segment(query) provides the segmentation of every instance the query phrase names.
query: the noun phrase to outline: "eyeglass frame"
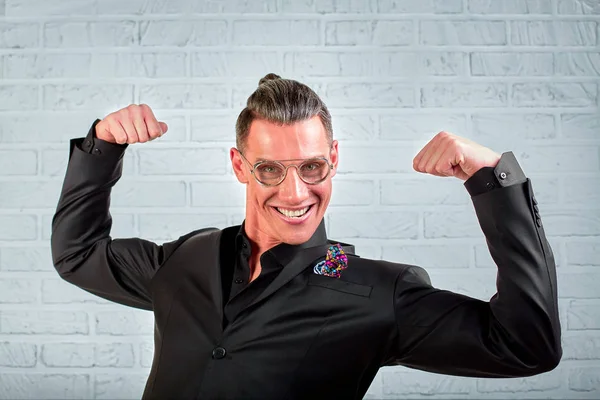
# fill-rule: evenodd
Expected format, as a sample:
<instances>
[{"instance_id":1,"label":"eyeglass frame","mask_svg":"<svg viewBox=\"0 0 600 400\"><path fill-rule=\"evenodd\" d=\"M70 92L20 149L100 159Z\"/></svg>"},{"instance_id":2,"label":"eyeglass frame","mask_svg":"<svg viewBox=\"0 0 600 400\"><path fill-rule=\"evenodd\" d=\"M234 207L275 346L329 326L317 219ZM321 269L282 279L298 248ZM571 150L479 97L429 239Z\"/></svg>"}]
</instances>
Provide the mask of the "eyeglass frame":
<instances>
[{"instance_id":1,"label":"eyeglass frame","mask_svg":"<svg viewBox=\"0 0 600 400\"><path fill-rule=\"evenodd\" d=\"M327 179L334 167L334 166L327 158L323 157L314 157L306 159L297 159L281 160L284 161L303 161L298 164L290 164L286 166L281 162L277 160L267 160L259 161L252 165L250 162L243 154L239 149L236 149L241 156L243 160L247 163L250 168L250 171L254 178L260 185L270 187L275 187L279 185L284 181L287 176L288 169L291 167L295 167L298 173L298 177L305 183L309 185L315 185L321 183ZM305 181L300 173L298 167L307 162L312 160L324 160L330 168L327 169L327 173L323 178L316 182L309 182ZM283 176L279 182L275 184L268 184L260 181L254 172L257 167L265 163L275 163L280 165L284 169Z\"/></svg>"}]
</instances>

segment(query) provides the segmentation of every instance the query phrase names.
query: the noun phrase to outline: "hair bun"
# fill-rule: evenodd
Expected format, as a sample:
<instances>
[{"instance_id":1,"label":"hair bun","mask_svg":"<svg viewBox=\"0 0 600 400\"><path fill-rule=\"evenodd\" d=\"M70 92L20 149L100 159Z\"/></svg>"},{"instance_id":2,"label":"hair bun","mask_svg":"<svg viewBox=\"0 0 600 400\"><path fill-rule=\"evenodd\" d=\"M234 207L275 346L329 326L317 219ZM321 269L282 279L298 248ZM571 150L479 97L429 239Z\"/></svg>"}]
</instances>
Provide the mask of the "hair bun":
<instances>
[{"instance_id":1,"label":"hair bun","mask_svg":"<svg viewBox=\"0 0 600 400\"><path fill-rule=\"evenodd\" d=\"M279 75L272 73L270 73L261 78L259 82L259 86L268 81L273 80L282 79Z\"/></svg>"}]
</instances>

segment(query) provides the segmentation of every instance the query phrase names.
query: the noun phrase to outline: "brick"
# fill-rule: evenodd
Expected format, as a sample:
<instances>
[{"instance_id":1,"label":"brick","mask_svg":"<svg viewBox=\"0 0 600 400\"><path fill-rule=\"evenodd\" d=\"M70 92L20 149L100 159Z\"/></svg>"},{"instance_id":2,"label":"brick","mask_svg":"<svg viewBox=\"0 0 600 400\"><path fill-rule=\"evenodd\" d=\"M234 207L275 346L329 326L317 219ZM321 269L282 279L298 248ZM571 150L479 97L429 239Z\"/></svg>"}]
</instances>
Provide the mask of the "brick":
<instances>
[{"instance_id":1,"label":"brick","mask_svg":"<svg viewBox=\"0 0 600 400\"><path fill-rule=\"evenodd\" d=\"M540 46L595 46L597 38L597 23L593 21L513 21L511 24L511 43L515 45Z\"/></svg>"},{"instance_id":2,"label":"brick","mask_svg":"<svg viewBox=\"0 0 600 400\"><path fill-rule=\"evenodd\" d=\"M62 177L65 175L67 164L69 160L69 154L68 145L62 150L42 150L42 154L41 158L42 162L42 175L50 177L55 177L57 176ZM134 160L133 156L133 152L130 150L125 153L123 164L123 175L128 175L133 173Z\"/></svg>"},{"instance_id":3,"label":"brick","mask_svg":"<svg viewBox=\"0 0 600 400\"><path fill-rule=\"evenodd\" d=\"M368 13L374 11L372 2L360 0L282 0L281 7L281 11L285 13L356 13Z\"/></svg>"},{"instance_id":4,"label":"brick","mask_svg":"<svg viewBox=\"0 0 600 400\"><path fill-rule=\"evenodd\" d=\"M44 271L51 272L55 270L52 264L51 252L49 247L4 247L0 249L0 271Z\"/></svg>"},{"instance_id":5,"label":"brick","mask_svg":"<svg viewBox=\"0 0 600 400\"><path fill-rule=\"evenodd\" d=\"M38 108L38 94L39 90L37 86L27 85L0 85L0 111L16 111L33 110Z\"/></svg>"},{"instance_id":6,"label":"brick","mask_svg":"<svg viewBox=\"0 0 600 400\"><path fill-rule=\"evenodd\" d=\"M419 1L407 0L377 0L377 11L382 14L395 13L436 13L434 14L458 13L462 12L462 0L446 0L442 1L436 0L423 0Z\"/></svg>"},{"instance_id":7,"label":"brick","mask_svg":"<svg viewBox=\"0 0 600 400\"><path fill-rule=\"evenodd\" d=\"M454 212L425 212L424 217L424 234L426 238L476 238L484 236L479 225L476 215L474 211L458 211Z\"/></svg>"},{"instance_id":8,"label":"brick","mask_svg":"<svg viewBox=\"0 0 600 400\"><path fill-rule=\"evenodd\" d=\"M600 393L600 367L590 366L583 367L569 369L568 382L568 388L579 393L583 396L591 394L597 397Z\"/></svg>"},{"instance_id":9,"label":"brick","mask_svg":"<svg viewBox=\"0 0 600 400\"><path fill-rule=\"evenodd\" d=\"M405 179L381 180L381 204L388 205L413 205L417 204L422 205L465 205L469 203L469 195L464 186L453 180L449 180L445 178L429 176L425 176L420 179Z\"/></svg>"},{"instance_id":10,"label":"brick","mask_svg":"<svg viewBox=\"0 0 600 400\"><path fill-rule=\"evenodd\" d=\"M186 76L186 71L187 55L182 52L168 52L164 53L115 53L111 54L107 53L92 54L89 69L89 74L91 78L116 78L133 77L156 78L174 78Z\"/></svg>"},{"instance_id":11,"label":"brick","mask_svg":"<svg viewBox=\"0 0 600 400\"><path fill-rule=\"evenodd\" d=\"M567 261L569 266L600 266L600 245L594 242L566 242ZM597 204L592 199L591 204Z\"/></svg>"},{"instance_id":12,"label":"brick","mask_svg":"<svg viewBox=\"0 0 600 400\"><path fill-rule=\"evenodd\" d=\"M404 245L400 246L388 245L382 245L382 259L405 264L415 265L419 265L428 270L431 268L469 268L470 248L468 245Z\"/></svg>"},{"instance_id":13,"label":"brick","mask_svg":"<svg viewBox=\"0 0 600 400\"><path fill-rule=\"evenodd\" d=\"M506 25L504 21L453 21L431 20L421 20L419 31L420 32L419 43L425 45L492 45L503 45L507 44L507 38Z\"/></svg>"},{"instance_id":14,"label":"brick","mask_svg":"<svg viewBox=\"0 0 600 400\"><path fill-rule=\"evenodd\" d=\"M422 107L505 107L507 104L507 88L505 84L501 83L435 83L433 84L423 84L421 91L421 95L420 102Z\"/></svg>"},{"instance_id":15,"label":"brick","mask_svg":"<svg viewBox=\"0 0 600 400\"><path fill-rule=\"evenodd\" d=\"M289 52L284 54L284 64L286 73L308 77L345 77L370 75L373 64L373 54L364 52L310 51L312 52Z\"/></svg>"},{"instance_id":16,"label":"brick","mask_svg":"<svg viewBox=\"0 0 600 400\"><path fill-rule=\"evenodd\" d=\"M409 107L414 107L415 103L414 89L411 85L391 83L386 84L378 83L358 83L328 83L325 90L324 98L329 107L360 108Z\"/></svg>"},{"instance_id":17,"label":"brick","mask_svg":"<svg viewBox=\"0 0 600 400\"><path fill-rule=\"evenodd\" d=\"M131 311L104 311L96 312L95 321L95 332L99 335L151 335L153 332L153 317L152 313L139 310L133 310Z\"/></svg>"},{"instance_id":18,"label":"brick","mask_svg":"<svg viewBox=\"0 0 600 400\"><path fill-rule=\"evenodd\" d=\"M556 130L554 120L554 116L550 114L518 114L512 113L477 113L472 115L472 131L474 140L488 140L493 139L502 142L510 141L516 143L523 140L535 140L544 141L548 139L556 138Z\"/></svg>"},{"instance_id":19,"label":"brick","mask_svg":"<svg viewBox=\"0 0 600 400\"><path fill-rule=\"evenodd\" d=\"M132 344L128 343L53 343L42 345L41 358L41 362L48 367L78 367L82 368L97 367L134 367L134 354Z\"/></svg>"},{"instance_id":20,"label":"brick","mask_svg":"<svg viewBox=\"0 0 600 400\"><path fill-rule=\"evenodd\" d=\"M417 53L396 51L397 52L390 52L385 50L383 51L377 51L376 53L368 56L372 59L373 67L373 72L375 76L387 77L388 76L405 78L418 76L423 72L419 68L419 56Z\"/></svg>"},{"instance_id":21,"label":"brick","mask_svg":"<svg viewBox=\"0 0 600 400\"><path fill-rule=\"evenodd\" d=\"M17 367L21 368L26 367L35 367L37 360L37 349L35 344L28 343L8 342L0 342L0 367Z\"/></svg>"},{"instance_id":22,"label":"brick","mask_svg":"<svg viewBox=\"0 0 600 400\"><path fill-rule=\"evenodd\" d=\"M600 116L598 113L584 114L575 114L565 113L560 116L561 118L562 136L571 139L582 139L593 140L597 139L597 135L600 130Z\"/></svg>"},{"instance_id":23,"label":"brick","mask_svg":"<svg viewBox=\"0 0 600 400\"><path fill-rule=\"evenodd\" d=\"M333 125L334 139L349 140L373 140L377 135L377 131L375 128L375 117L367 115L359 115L353 114L351 115L339 114L334 111L331 112Z\"/></svg>"},{"instance_id":24,"label":"brick","mask_svg":"<svg viewBox=\"0 0 600 400\"><path fill-rule=\"evenodd\" d=\"M3 176L18 175L35 175L37 172L37 153L34 151L12 149L14 150L0 150L0 170ZM4 132L4 128L0 126L0 137L4 136L2 133Z\"/></svg>"},{"instance_id":25,"label":"brick","mask_svg":"<svg viewBox=\"0 0 600 400\"><path fill-rule=\"evenodd\" d=\"M563 146L559 147L543 146L525 146L524 150L514 152L524 171L530 172L553 172L560 171L565 172L569 171L574 172L592 172L597 171L600 167L597 148L580 146ZM572 162L571 160L580 160L576 163Z\"/></svg>"},{"instance_id":26,"label":"brick","mask_svg":"<svg viewBox=\"0 0 600 400\"><path fill-rule=\"evenodd\" d=\"M470 394L472 390L472 384L470 380L466 378L420 373L415 371L387 370L382 372L382 389L384 395L393 396L405 396L418 395L422 396L443 395L460 395L464 396Z\"/></svg>"},{"instance_id":27,"label":"brick","mask_svg":"<svg viewBox=\"0 0 600 400\"><path fill-rule=\"evenodd\" d=\"M39 34L38 24L30 23L12 23L0 22L0 48L10 48L19 49L37 47Z\"/></svg>"},{"instance_id":28,"label":"brick","mask_svg":"<svg viewBox=\"0 0 600 400\"><path fill-rule=\"evenodd\" d=\"M10 54L5 57L5 77L8 79L35 79L58 78L85 78L89 76L91 56L84 54Z\"/></svg>"},{"instance_id":29,"label":"brick","mask_svg":"<svg viewBox=\"0 0 600 400\"><path fill-rule=\"evenodd\" d=\"M494 379L478 380L476 384L478 392L487 393L510 393L510 396L514 396L514 393L534 393L547 392L559 389L562 384L562 370L554 370L543 374L530 377L511 379Z\"/></svg>"},{"instance_id":30,"label":"brick","mask_svg":"<svg viewBox=\"0 0 600 400\"><path fill-rule=\"evenodd\" d=\"M598 3L594 0L558 0L558 13L561 14L591 15L596 15L600 14L600 3Z\"/></svg>"},{"instance_id":31,"label":"brick","mask_svg":"<svg viewBox=\"0 0 600 400\"><path fill-rule=\"evenodd\" d=\"M567 200L570 205L574 204L591 205L600 203L600 185L600 177L584 177L586 178L572 176L564 180L564 186Z\"/></svg>"},{"instance_id":32,"label":"brick","mask_svg":"<svg viewBox=\"0 0 600 400\"><path fill-rule=\"evenodd\" d=\"M226 182L216 182L205 181L201 182L194 182L191 184L192 200L192 206L199 207L234 207L243 208L245 205L245 192L246 186L236 181Z\"/></svg>"},{"instance_id":33,"label":"brick","mask_svg":"<svg viewBox=\"0 0 600 400\"><path fill-rule=\"evenodd\" d=\"M474 76L552 76L554 72L553 61L553 55L550 53L505 53L471 53L470 58L471 74Z\"/></svg>"},{"instance_id":34,"label":"brick","mask_svg":"<svg viewBox=\"0 0 600 400\"><path fill-rule=\"evenodd\" d=\"M34 311L0 311L0 333L7 334L46 334L59 335L82 334L87 335L89 331L88 326L88 317L86 313L82 311L52 311L48 310L36 312Z\"/></svg>"},{"instance_id":35,"label":"brick","mask_svg":"<svg viewBox=\"0 0 600 400\"><path fill-rule=\"evenodd\" d=\"M154 353L154 346L152 342L145 342L140 344L140 366L146 368L147 368L151 367L153 359Z\"/></svg>"},{"instance_id":36,"label":"brick","mask_svg":"<svg viewBox=\"0 0 600 400\"><path fill-rule=\"evenodd\" d=\"M140 42L142 46L178 46L182 47L187 46L216 46L228 44L228 30L226 21L218 20L154 20L140 22Z\"/></svg>"},{"instance_id":37,"label":"brick","mask_svg":"<svg viewBox=\"0 0 600 400\"><path fill-rule=\"evenodd\" d=\"M598 97L596 84L587 83L519 83L513 85L512 101L514 106L519 107L591 107L595 106Z\"/></svg>"},{"instance_id":38,"label":"brick","mask_svg":"<svg viewBox=\"0 0 600 400\"><path fill-rule=\"evenodd\" d=\"M0 240L35 240L37 236L37 217L34 215L0 215Z\"/></svg>"},{"instance_id":39,"label":"brick","mask_svg":"<svg viewBox=\"0 0 600 400\"><path fill-rule=\"evenodd\" d=\"M352 218L348 218L347 212L339 212L333 211L328 214L329 222L329 234L333 237L357 238L408 239L413 239L417 238L418 232L418 214L414 212L356 212L352 213Z\"/></svg>"},{"instance_id":40,"label":"brick","mask_svg":"<svg viewBox=\"0 0 600 400\"><path fill-rule=\"evenodd\" d=\"M54 48L76 48L99 47L127 47L138 43L138 29L135 21L103 21L101 22L47 22L43 27L44 46Z\"/></svg>"},{"instance_id":41,"label":"brick","mask_svg":"<svg viewBox=\"0 0 600 400\"><path fill-rule=\"evenodd\" d=\"M479 270L475 272L471 270L454 270L450 271L446 269L436 269L428 271L434 287L444 290L448 290L457 293L484 301L489 301L492 296L496 293L496 270L492 269L484 270Z\"/></svg>"},{"instance_id":42,"label":"brick","mask_svg":"<svg viewBox=\"0 0 600 400\"><path fill-rule=\"evenodd\" d=\"M41 289L42 293L42 302L46 304L63 304L86 303L108 304L110 302L77 287L61 279L47 279L43 281Z\"/></svg>"},{"instance_id":43,"label":"brick","mask_svg":"<svg viewBox=\"0 0 600 400\"><path fill-rule=\"evenodd\" d=\"M227 171L228 159L223 149L164 149L156 150L139 150L140 175L190 174L223 174Z\"/></svg>"},{"instance_id":44,"label":"brick","mask_svg":"<svg viewBox=\"0 0 600 400\"><path fill-rule=\"evenodd\" d=\"M181 207L186 205L186 186L184 182L162 181L138 181L131 179L124 179L113 191L111 199L111 205L118 207L156 207L160 206L173 207Z\"/></svg>"},{"instance_id":45,"label":"brick","mask_svg":"<svg viewBox=\"0 0 600 400\"><path fill-rule=\"evenodd\" d=\"M279 56L276 52L244 51L235 52L197 52L192 54L192 76L197 77L250 77L254 78L265 75L265 71L273 71L280 74L282 70L282 63Z\"/></svg>"},{"instance_id":46,"label":"brick","mask_svg":"<svg viewBox=\"0 0 600 400\"><path fill-rule=\"evenodd\" d=\"M419 74L427 76L464 76L465 74L467 62L465 62L466 57L465 54L458 52L426 52L424 53L419 53Z\"/></svg>"},{"instance_id":47,"label":"brick","mask_svg":"<svg viewBox=\"0 0 600 400\"><path fill-rule=\"evenodd\" d=\"M244 0L235 0L224 2L213 1L207 2L192 2L185 0L173 0L166 2L159 0L132 0L124 3L119 0L103 0L97 3L98 14L120 15L127 14L184 14L182 15L209 13L261 13L273 12L277 11L275 0L267 0L259 2Z\"/></svg>"},{"instance_id":48,"label":"brick","mask_svg":"<svg viewBox=\"0 0 600 400\"><path fill-rule=\"evenodd\" d=\"M60 193L60 183L52 181L36 181L32 182L4 182L0 187L0 207L7 208L16 208L20 209L29 208L55 207Z\"/></svg>"},{"instance_id":49,"label":"brick","mask_svg":"<svg viewBox=\"0 0 600 400\"><path fill-rule=\"evenodd\" d=\"M94 383L94 398L111 400L119 398L125 398L130 399L137 398L141 398L148 378L147 374L134 374L130 373L122 374L97 374Z\"/></svg>"},{"instance_id":50,"label":"brick","mask_svg":"<svg viewBox=\"0 0 600 400\"><path fill-rule=\"evenodd\" d=\"M70 374L64 373L60 374L40 373L7 373L3 372L0 376L0 398L15 400L26 399L41 399L56 400L79 399L88 398L90 380L89 375L81 374Z\"/></svg>"},{"instance_id":51,"label":"brick","mask_svg":"<svg viewBox=\"0 0 600 400\"><path fill-rule=\"evenodd\" d=\"M586 335L563 335L562 341L563 353L562 360L596 360L600 359L600 335L596 334L588 334Z\"/></svg>"},{"instance_id":52,"label":"brick","mask_svg":"<svg viewBox=\"0 0 600 400\"><path fill-rule=\"evenodd\" d=\"M43 88L43 108L51 110L95 110L99 109L112 110L119 109L133 102L133 85L115 84L91 85L79 85L60 84L56 85L45 85Z\"/></svg>"},{"instance_id":53,"label":"brick","mask_svg":"<svg viewBox=\"0 0 600 400\"><path fill-rule=\"evenodd\" d=\"M238 46L247 45L256 45L265 46L272 45L291 46L314 45L320 44L320 34L319 21L313 20L283 20L241 20L233 21L233 43ZM272 33L277 31L277 35Z\"/></svg>"},{"instance_id":54,"label":"brick","mask_svg":"<svg viewBox=\"0 0 600 400\"><path fill-rule=\"evenodd\" d=\"M6 115L0 116L0 142L5 143L59 143L64 144L66 151L65 155L68 155L68 140L75 137L82 137L86 135L89 128L96 117L96 111L82 113L58 112L50 114L36 113L36 118L32 118L18 115ZM20 152L18 157L31 160L33 155L35 161L35 154L32 150L31 152ZM0 162L5 159L9 155L0 155ZM0 170L5 171L8 169L0 167ZM14 149L13 151L7 154L15 153ZM67 125L64 121L68 121Z\"/></svg>"},{"instance_id":55,"label":"brick","mask_svg":"<svg viewBox=\"0 0 600 400\"><path fill-rule=\"evenodd\" d=\"M421 113L417 114L413 113L405 115L396 113L389 115L381 115L379 123L381 132L380 133L381 138L388 140L408 140L412 141L419 140L428 141L438 133L442 131L452 132L461 135L467 131L465 115L460 114L432 113Z\"/></svg>"},{"instance_id":56,"label":"brick","mask_svg":"<svg viewBox=\"0 0 600 400\"><path fill-rule=\"evenodd\" d=\"M140 85L140 103L151 104L153 108L160 109L195 109L199 108L208 109L223 109L228 107L229 99L229 90L227 86L222 84L158 84L156 85Z\"/></svg>"},{"instance_id":57,"label":"brick","mask_svg":"<svg viewBox=\"0 0 600 400\"><path fill-rule=\"evenodd\" d=\"M600 53L596 52L584 53L580 52L576 53L561 52L554 55L556 61L554 61L557 74L564 76L585 76L596 77L600 75Z\"/></svg>"},{"instance_id":58,"label":"brick","mask_svg":"<svg viewBox=\"0 0 600 400\"><path fill-rule=\"evenodd\" d=\"M0 304L28 304L35 303L37 300L40 287L40 282L38 281L27 279L0 279Z\"/></svg>"},{"instance_id":59,"label":"brick","mask_svg":"<svg viewBox=\"0 0 600 400\"><path fill-rule=\"evenodd\" d=\"M587 301L578 300L574 301L571 301L567 310L567 330L589 330L600 329L600 308L598 303L596 300L592 301ZM561 297L565 297L562 293L562 288L561 291Z\"/></svg>"},{"instance_id":60,"label":"brick","mask_svg":"<svg viewBox=\"0 0 600 400\"><path fill-rule=\"evenodd\" d=\"M221 213L205 214L195 214L143 214L139 216L139 228L141 237L156 240L165 240L163 241L173 240L194 230L211 227L223 228L227 226L227 216Z\"/></svg>"},{"instance_id":61,"label":"brick","mask_svg":"<svg viewBox=\"0 0 600 400\"><path fill-rule=\"evenodd\" d=\"M560 289L560 293L561 297L567 298L590 299L600 297L600 289L597 284L598 280L600 277L600 273L593 273L563 273L559 275Z\"/></svg>"},{"instance_id":62,"label":"brick","mask_svg":"<svg viewBox=\"0 0 600 400\"><path fill-rule=\"evenodd\" d=\"M542 219L546 226L545 229L548 235L561 236L597 236L600 232L600 213L593 210L584 211L576 210L566 210L562 211L547 211L542 214Z\"/></svg>"},{"instance_id":63,"label":"brick","mask_svg":"<svg viewBox=\"0 0 600 400\"><path fill-rule=\"evenodd\" d=\"M195 142L216 141L220 142L225 141L232 144L235 140L235 125L238 116L230 113L224 114L221 112L215 112L210 115L197 115L191 117L191 140Z\"/></svg>"},{"instance_id":64,"label":"brick","mask_svg":"<svg viewBox=\"0 0 600 400\"><path fill-rule=\"evenodd\" d=\"M40 0L6 0L6 15L13 17L53 16L64 16L87 15L92 15L94 12L96 0L70 1L56 1L56 2Z\"/></svg>"},{"instance_id":65,"label":"brick","mask_svg":"<svg viewBox=\"0 0 600 400\"><path fill-rule=\"evenodd\" d=\"M361 173L385 173L414 172L412 165L412 159L416 154L411 147L387 146L382 148L370 147L348 147L343 149L343 156L340 156L338 174ZM390 160L401 160L392 163Z\"/></svg>"},{"instance_id":66,"label":"brick","mask_svg":"<svg viewBox=\"0 0 600 400\"><path fill-rule=\"evenodd\" d=\"M475 14L552 14L552 0L504 0L500 1L480 0L469 0L468 5L469 12Z\"/></svg>"},{"instance_id":67,"label":"brick","mask_svg":"<svg viewBox=\"0 0 600 400\"><path fill-rule=\"evenodd\" d=\"M133 226L133 215L127 214L122 214L111 212L113 219L113 223L111 231L111 236L114 238L127 238L135 236L135 232ZM52 215L44 215L42 225L42 239L49 240L51 235Z\"/></svg>"},{"instance_id":68,"label":"brick","mask_svg":"<svg viewBox=\"0 0 600 400\"><path fill-rule=\"evenodd\" d=\"M381 45L407 45L412 43L414 27L411 21L354 21L332 21L325 24L325 45L366 45L370 44Z\"/></svg>"},{"instance_id":69,"label":"brick","mask_svg":"<svg viewBox=\"0 0 600 400\"><path fill-rule=\"evenodd\" d=\"M375 195L375 189L376 185L373 181L340 179L335 178L333 181L333 191L330 206L354 206L369 205L374 203Z\"/></svg>"}]
</instances>

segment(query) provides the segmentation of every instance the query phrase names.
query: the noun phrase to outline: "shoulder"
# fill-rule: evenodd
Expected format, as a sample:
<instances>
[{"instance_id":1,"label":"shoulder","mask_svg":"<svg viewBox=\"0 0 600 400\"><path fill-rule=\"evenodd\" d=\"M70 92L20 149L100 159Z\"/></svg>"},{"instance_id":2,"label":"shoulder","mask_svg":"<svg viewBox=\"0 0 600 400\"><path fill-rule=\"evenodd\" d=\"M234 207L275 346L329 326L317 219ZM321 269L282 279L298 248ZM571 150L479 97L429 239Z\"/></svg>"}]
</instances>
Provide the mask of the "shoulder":
<instances>
[{"instance_id":1,"label":"shoulder","mask_svg":"<svg viewBox=\"0 0 600 400\"><path fill-rule=\"evenodd\" d=\"M350 254L348 257L348 275L359 277L372 281L372 283L383 282L391 282L402 281L420 283L424 282L430 284L429 276L425 269L419 266L408 264L392 262L384 260L369 259Z\"/></svg>"},{"instance_id":2,"label":"shoulder","mask_svg":"<svg viewBox=\"0 0 600 400\"><path fill-rule=\"evenodd\" d=\"M201 242L208 241L218 241L222 233L226 231L232 230L235 228L239 229L239 225L238 227L230 227L223 229L212 227L204 228L192 231L172 241L164 243L161 247L162 249L161 265L165 261L179 248L186 243L201 241Z\"/></svg>"}]
</instances>

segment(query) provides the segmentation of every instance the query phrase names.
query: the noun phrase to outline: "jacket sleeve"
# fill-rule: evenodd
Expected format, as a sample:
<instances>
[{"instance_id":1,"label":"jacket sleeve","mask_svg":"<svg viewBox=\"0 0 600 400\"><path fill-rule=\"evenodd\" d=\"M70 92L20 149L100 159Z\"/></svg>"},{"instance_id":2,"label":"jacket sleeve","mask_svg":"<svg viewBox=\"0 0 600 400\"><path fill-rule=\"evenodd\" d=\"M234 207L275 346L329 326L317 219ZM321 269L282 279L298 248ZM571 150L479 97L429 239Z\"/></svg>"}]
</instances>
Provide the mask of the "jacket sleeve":
<instances>
[{"instance_id":1,"label":"jacket sleeve","mask_svg":"<svg viewBox=\"0 0 600 400\"><path fill-rule=\"evenodd\" d=\"M397 341L393 346L390 364L399 364L432 372L473 377L507 377L528 376L548 371L556 367L562 355L557 296L555 261L542 226L530 180L490 191L471 197L492 258L497 265L497 293L487 302L432 287L425 271L421 267L412 266L399 275L395 284L394 307L397 329Z\"/></svg>"},{"instance_id":2,"label":"jacket sleeve","mask_svg":"<svg viewBox=\"0 0 600 400\"><path fill-rule=\"evenodd\" d=\"M166 248L138 238L113 240L110 236L112 221L109 208L111 190L121 176L123 155L127 146L108 143L97 139L91 141L89 133L87 138L71 140L69 161L57 209L52 221L51 249L54 265L61 277L67 281L87 291L112 301L138 308L152 310L152 305L148 284L165 256Z\"/></svg>"}]
</instances>

